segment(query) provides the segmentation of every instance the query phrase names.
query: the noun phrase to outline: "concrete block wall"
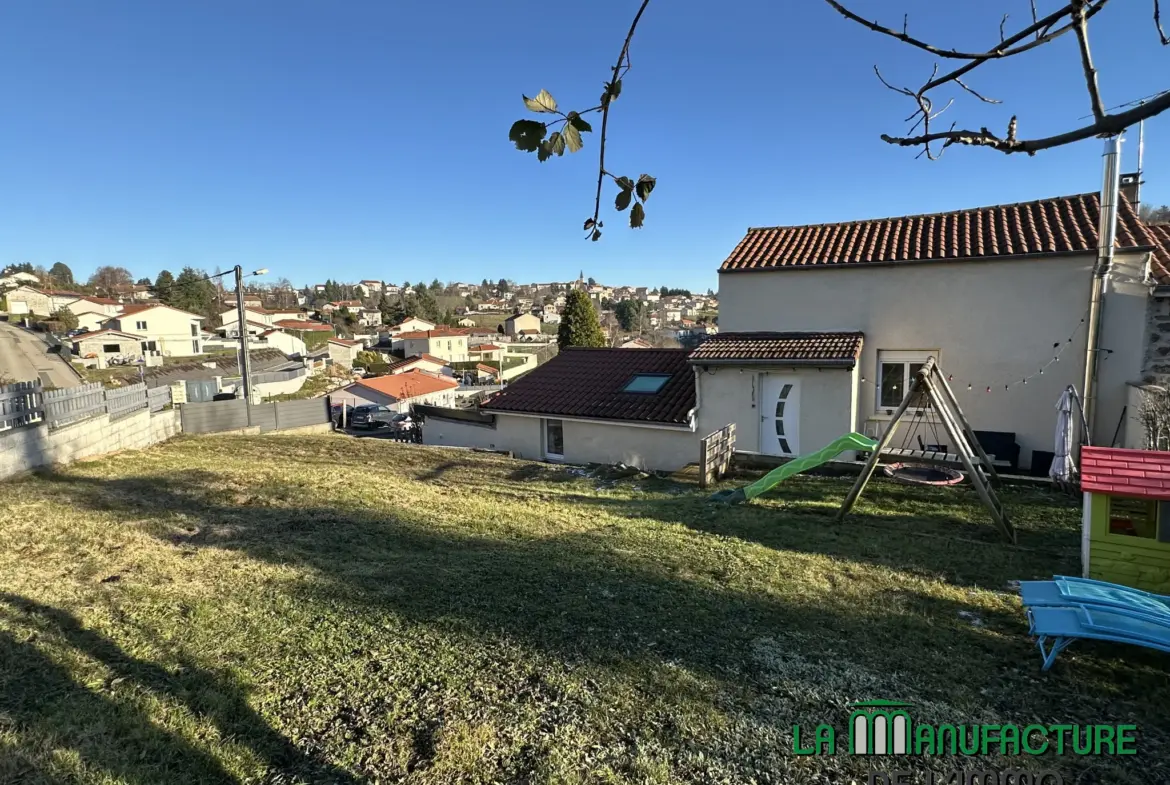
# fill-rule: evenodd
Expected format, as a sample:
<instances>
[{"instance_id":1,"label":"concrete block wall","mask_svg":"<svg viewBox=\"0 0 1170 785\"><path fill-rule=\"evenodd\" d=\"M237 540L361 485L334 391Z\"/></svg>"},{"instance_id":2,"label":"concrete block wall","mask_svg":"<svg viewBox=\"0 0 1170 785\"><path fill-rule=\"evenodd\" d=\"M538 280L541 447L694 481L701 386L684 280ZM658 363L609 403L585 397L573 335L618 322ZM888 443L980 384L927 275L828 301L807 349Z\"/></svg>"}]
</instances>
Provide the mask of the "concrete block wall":
<instances>
[{"instance_id":1,"label":"concrete block wall","mask_svg":"<svg viewBox=\"0 0 1170 785\"><path fill-rule=\"evenodd\" d=\"M0 435L0 479L43 466L63 464L129 449L142 449L167 440L181 431L181 423L178 410L165 410L151 415L146 409L113 421L106 415L95 417L52 430L47 425L19 428Z\"/></svg>"}]
</instances>

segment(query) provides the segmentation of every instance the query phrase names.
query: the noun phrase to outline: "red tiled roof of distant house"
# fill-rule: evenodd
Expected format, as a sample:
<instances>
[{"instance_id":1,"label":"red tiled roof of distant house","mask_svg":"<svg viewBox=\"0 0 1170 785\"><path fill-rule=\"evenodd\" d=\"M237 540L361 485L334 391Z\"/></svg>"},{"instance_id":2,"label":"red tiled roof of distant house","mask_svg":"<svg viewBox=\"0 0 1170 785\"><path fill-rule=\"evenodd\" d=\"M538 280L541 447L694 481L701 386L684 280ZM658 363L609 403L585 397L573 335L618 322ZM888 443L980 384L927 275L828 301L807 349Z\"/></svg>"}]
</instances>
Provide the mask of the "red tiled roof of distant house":
<instances>
[{"instance_id":1,"label":"red tiled roof of distant house","mask_svg":"<svg viewBox=\"0 0 1170 785\"><path fill-rule=\"evenodd\" d=\"M949 212L824 224L751 228L721 266L720 272L817 268L934 261L941 262L986 259L1006 259L1050 254L1089 253L1096 250L1101 200L1096 192L1010 204L964 209ZM1150 273L1159 283L1170 283L1170 261L1166 250L1141 220L1124 194L1119 201L1116 247L1120 249L1154 249Z\"/></svg>"},{"instance_id":2,"label":"red tiled roof of distant house","mask_svg":"<svg viewBox=\"0 0 1170 785\"><path fill-rule=\"evenodd\" d=\"M402 400L451 389L459 386L458 382L448 378L414 371L408 372L366 379L356 383L398 400Z\"/></svg>"},{"instance_id":3,"label":"red tiled roof of distant house","mask_svg":"<svg viewBox=\"0 0 1170 785\"><path fill-rule=\"evenodd\" d=\"M350 347L362 345L360 341L337 338L332 338L327 341L330 343Z\"/></svg>"},{"instance_id":4,"label":"red tiled roof of distant house","mask_svg":"<svg viewBox=\"0 0 1170 785\"><path fill-rule=\"evenodd\" d=\"M859 332L744 332L740 333L722 333L708 338L691 353L690 362L697 365L727 363L774 363L783 365L838 366L853 367L859 358L864 335Z\"/></svg>"},{"instance_id":5,"label":"red tiled roof of distant house","mask_svg":"<svg viewBox=\"0 0 1170 785\"><path fill-rule=\"evenodd\" d=\"M141 341L141 336L107 328L91 332L79 334L72 337L71 341L75 343L85 340L104 335L116 335L122 337L134 339L136 341Z\"/></svg>"},{"instance_id":6,"label":"red tiled roof of distant house","mask_svg":"<svg viewBox=\"0 0 1170 785\"><path fill-rule=\"evenodd\" d=\"M504 413L520 413L604 420L618 420L686 426L696 405L695 383L692 370L687 361L688 351L680 349L624 349L571 347L562 350L557 356L526 374L481 406L483 410ZM622 391L639 374L667 376L667 380L655 394Z\"/></svg>"},{"instance_id":7,"label":"red tiled roof of distant house","mask_svg":"<svg viewBox=\"0 0 1170 785\"><path fill-rule=\"evenodd\" d=\"M304 320L279 320L274 322L274 326L286 329L308 331L334 331L331 325Z\"/></svg>"},{"instance_id":8,"label":"red tiled roof of distant house","mask_svg":"<svg viewBox=\"0 0 1170 785\"><path fill-rule=\"evenodd\" d=\"M478 370L489 374L495 376L499 374L499 370L491 366L486 365L481 363L477 363L476 368Z\"/></svg>"},{"instance_id":9,"label":"red tiled roof of distant house","mask_svg":"<svg viewBox=\"0 0 1170 785\"><path fill-rule=\"evenodd\" d=\"M501 351L501 347L493 344L477 344L469 347L469 352Z\"/></svg>"},{"instance_id":10,"label":"red tiled roof of distant house","mask_svg":"<svg viewBox=\"0 0 1170 785\"><path fill-rule=\"evenodd\" d=\"M1085 491L1158 500L1170 501L1170 452L1085 446L1081 451L1081 489Z\"/></svg>"},{"instance_id":11,"label":"red tiled roof of distant house","mask_svg":"<svg viewBox=\"0 0 1170 785\"><path fill-rule=\"evenodd\" d=\"M432 338L467 336L469 332L468 328L437 327L430 330L413 331L400 333L397 338L404 340L418 340Z\"/></svg>"},{"instance_id":12,"label":"red tiled roof of distant house","mask_svg":"<svg viewBox=\"0 0 1170 785\"><path fill-rule=\"evenodd\" d=\"M83 296L79 299L95 304L101 305L116 306L121 304L115 299L92 296Z\"/></svg>"}]
</instances>

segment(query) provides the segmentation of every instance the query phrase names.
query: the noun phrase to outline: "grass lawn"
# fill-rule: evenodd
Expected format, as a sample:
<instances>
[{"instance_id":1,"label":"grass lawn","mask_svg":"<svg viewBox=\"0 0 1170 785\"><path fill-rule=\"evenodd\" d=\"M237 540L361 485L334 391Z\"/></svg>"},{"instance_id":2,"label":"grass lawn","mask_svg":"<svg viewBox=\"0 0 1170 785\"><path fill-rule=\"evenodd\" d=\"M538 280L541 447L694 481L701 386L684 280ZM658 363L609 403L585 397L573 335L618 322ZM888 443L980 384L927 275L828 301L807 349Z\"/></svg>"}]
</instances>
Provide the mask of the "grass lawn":
<instances>
[{"instance_id":1,"label":"grass lawn","mask_svg":"<svg viewBox=\"0 0 1170 785\"><path fill-rule=\"evenodd\" d=\"M738 508L711 507L693 487L656 479L603 480L576 469L369 439L264 436L191 438L0 484L0 783L400 782L421 783L850 783L875 767L864 758L793 756L791 725L845 724L851 701L885 698L911 702L914 719L939 723L1137 723L1138 755L1010 762L1063 772L1065 783L1149 783L1170 781L1168 657L1141 648L1077 643L1044 675L1010 582L1077 569L1079 503L1033 488L1010 490L1003 496L1020 532L1020 547L1002 545L968 492L875 483L847 523L831 519L847 481L797 477L760 503ZM1009 761L905 758L885 768L977 769L1008 765Z\"/></svg>"}]
</instances>

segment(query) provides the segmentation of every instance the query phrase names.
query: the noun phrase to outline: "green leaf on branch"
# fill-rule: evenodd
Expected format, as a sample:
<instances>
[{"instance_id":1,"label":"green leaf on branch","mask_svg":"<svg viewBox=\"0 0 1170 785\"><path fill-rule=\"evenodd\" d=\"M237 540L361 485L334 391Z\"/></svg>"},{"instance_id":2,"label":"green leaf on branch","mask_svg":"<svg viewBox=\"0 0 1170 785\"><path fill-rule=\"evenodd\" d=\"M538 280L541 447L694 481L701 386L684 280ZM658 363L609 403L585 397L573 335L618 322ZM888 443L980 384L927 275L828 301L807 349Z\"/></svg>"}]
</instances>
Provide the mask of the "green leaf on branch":
<instances>
[{"instance_id":1,"label":"green leaf on branch","mask_svg":"<svg viewBox=\"0 0 1170 785\"><path fill-rule=\"evenodd\" d=\"M631 205L632 195L631 191L622 189L617 195L615 201L615 208L619 211L624 211Z\"/></svg>"},{"instance_id":2,"label":"green leaf on branch","mask_svg":"<svg viewBox=\"0 0 1170 785\"><path fill-rule=\"evenodd\" d=\"M622 191L629 192L634 190L635 185L630 178L623 176L614 179L616 183Z\"/></svg>"},{"instance_id":3,"label":"green leaf on branch","mask_svg":"<svg viewBox=\"0 0 1170 785\"><path fill-rule=\"evenodd\" d=\"M567 116L569 123L580 132L592 132L591 125L586 121L576 112L570 112Z\"/></svg>"},{"instance_id":4,"label":"green leaf on branch","mask_svg":"<svg viewBox=\"0 0 1170 785\"><path fill-rule=\"evenodd\" d=\"M540 147L540 143L544 139L547 129L546 124L532 120L518 120L512 126L509 132L509 138L515 145L518 150L529 152L537 151Z\"/></svg>"},{"instance_id":5,"label":"green leaf on branch","mask_svg":"<svg viewBox=\"0 0 1170 785\"><path fill-rule=\"evenodd\" d=\"M554 132L549 138L548 143L551 147L551 151L558 156L563 156L565 149L565 140L563 136L560 132Z\"/></svg>"},{"instance_id":6,"label":"green leaf on branch","mask_svg":"<svg viewBox=\"0 0 1170 785\"><path fill-rule=\"evenodd\" d=\"M638 199L645 202L656 185L656 178L646 174L641 174L637 182L635 188Z\"/></svg>"},{"instance_id":7,"label":"green leaf on branch","mask_svg":"<svg viewBox=\"0 0 1170 785\"><path fill-rule=\"evenodd\" d=\"M570 153L574 153L582 149L583 143L578 129L571 123L566 123L562 129L561 135L567 148Z\"/></svg>"},{"instance_id":8,"label":"green leaf on branch","mask_svg":"<svg viewBox=\"0 0 1170 785\"><path fill-rule=\"evenodd\" d=\"M602 234L599 229L594 229L591 235L591 240L595 242L599 240Z\"/></svg>"},{"instance_id":9,"label":"green leaf on branch","mask_svg":"<svg viewBox=\"0 0 1170 785\"><path fill-rule=\"evenodd\" d=\"M630 216L630 228L641 228L643 224L645 215L643 207L641 203L634 203Z\"/></svg>"},{"instance_id":10,"label":"green leaf on branch","mask_svg":"<svg viewBox=\"0 0 1170 785\"><path fill-rule=\"evenodd\" d=\"M537 151L538 161L542 163L547 160L552 156L552 152L549 140L545 140L540 145Z\"/></svg>"},{"instance_id":11,"label":"green leaf on branch","mask_svg":"<svg viewBox=\"0 0 1170 785\"><path fill-rule=\"evenodd\" d=\"M593 218L587 218L584 223L583 230L588 231L595 227L595 222Z\"/></svg>"},{"instance_id":12,"label":"green leaf on branch","mask_svg":"<svg viewBox=\"0 0 1170 785\"><path fill-rule=\"evenodd\" d=\"M525 105L529 110L540 113L556 113L558 108L556 101L547 90L542 89L535 98L523 97Z\"/></svg>"}]
</instances>

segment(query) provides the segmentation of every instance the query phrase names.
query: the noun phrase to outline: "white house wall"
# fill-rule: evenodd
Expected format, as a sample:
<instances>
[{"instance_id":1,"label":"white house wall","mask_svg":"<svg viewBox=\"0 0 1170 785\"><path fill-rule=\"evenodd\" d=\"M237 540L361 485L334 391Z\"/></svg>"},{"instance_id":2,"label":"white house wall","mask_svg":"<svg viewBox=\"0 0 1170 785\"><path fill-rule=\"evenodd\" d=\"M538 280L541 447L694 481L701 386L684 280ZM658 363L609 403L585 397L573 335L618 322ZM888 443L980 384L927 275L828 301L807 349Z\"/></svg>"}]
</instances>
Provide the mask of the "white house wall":
<instances>
[{"instance_id":1,"label":"white house wall","mask_svg":"<svg viewBox=\"0 0 1170 785\"><path fill-rule=\"evenodd\" d=\"M646 470L673 471L699 459L699 438L697 434L681 428L676 430L637 427L618 424L562 420L564 437L564 462L574 464L624 464ZM542 428L544 422L541 418L496 414L496 428L429 417L423 429L424 443L433 445L483 448L511 452L515 457L530 460L543 460Z\"/></svg>"},{"instance_id":2,"label":"white house wall","mask_svg":"<svg viewBox=\"0 0 1170 785\"><path fill-rule=\"evenodd\" d=\"M615 424L564 420L563 424L564 444L564 460L569 463L623 464L644 470L674 471L699 460L699 435L686 429L673 430L637 427Z\"/></svg>"},{"instance_id":3,"label":"white house wall","mask_svg":"<svg viewBox=\"0 0 1170 785\"><path fill-rule=\"evenodd\" d=\"M758 406L762 375L779 374L798 377L801 383L801 400L799 420L800 450L804 454L819 449L838 437L857 429L854 387L857 377L853 370L747 366L743 367L710 366L706 372L700 370L698 376L698 436L703 437L731 423L736 424L736 450L760 452L761 412Z\"/></svg>"},{"instance_id":4,"label":"white house wall","mask_svg":"<svg viewBox=\"0 0 1170 785\"><path fill-rule=\"evenodd\" d=\"M1031 450L1052 450L1056 400L1066 385L1082 386L1085 350L1085 325L1078 323L1087 310L1093 254L1033 260L942 263L720 274L721 331L863 331L865 338L859 373L869 382L859 387L857 411L859 424L872 418L877 425L889 417L876 410L877 357L880 350L938 350L940 368L953 377L956 397L975 430L1014 431L1022 448L1021 466L1029 466ZM1124 384L1140 372L1146 308L1145 287L1123 281L1140 281L1146 254L1119 254L1112 286L1106 297L1101 346L1114 351L1100 364L1095 442L1109 444L1125 401ZM1053 342L1064 342L1075 329L1076 335L1057 363L1027 383L1005 392L1002 386L1036 373L1053 355ZM810 407L817 399L806 392L803 405ZM712 396L703 392L702 407L710 407ZM814 441L802 435L802 447Z\"/></svg>"}]
</instances>

